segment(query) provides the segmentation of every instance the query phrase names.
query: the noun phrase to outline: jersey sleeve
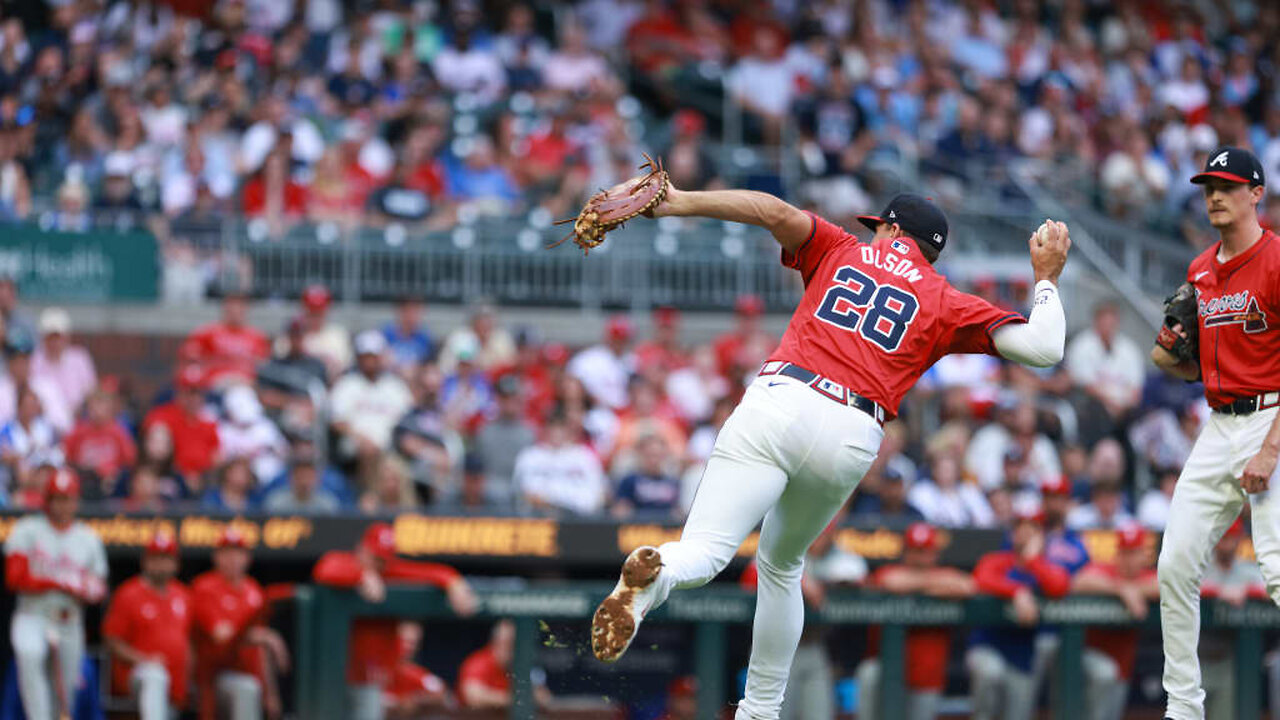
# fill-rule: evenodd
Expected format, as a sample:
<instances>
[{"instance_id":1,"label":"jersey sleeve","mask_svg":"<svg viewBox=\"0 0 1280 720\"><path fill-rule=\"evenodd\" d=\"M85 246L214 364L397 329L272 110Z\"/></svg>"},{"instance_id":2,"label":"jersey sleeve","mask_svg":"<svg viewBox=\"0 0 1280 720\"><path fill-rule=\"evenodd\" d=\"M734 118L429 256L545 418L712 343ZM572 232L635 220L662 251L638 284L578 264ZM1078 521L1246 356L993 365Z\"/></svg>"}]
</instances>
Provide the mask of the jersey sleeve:
<instances>
[{"instance_id":1,"label":"jersey sleeve","mask_svg":"<svg viewBox=\"0 0 1280 720\"><path fill-rule=\"evenodd\" d=\"M840 227L812 213L806 213L810 216L812 224L809 236L794 253L783 248L781 252L781 262L784 266L800 271L806 286L823 258L830 249L848 240L851 236Z\"/></svg>"},{"instance_id":2,"label":"jersey sleeve","mask_svg":"<svg viewBox=\"0 0 1280 720\"><path fill-rule=\"evenodd\" d=\"M939 319L947 326L943 338L943 354L976 354L999 355L992 340L992 333L1001 326L1012 323L1025 323L1026 319L1019 313L1002 309L977 296L958 292L950 292L947 297L947 312Z\"/></svg>"},{"instance_id":3,"label":"jersey sleeve","mask_svg":"<svg viewBox=\"0 0 1280 720\"><path fill-rule=\"evenodd\" d=\"M111 599L103 622L102 631L103 637L122 639L130 637L132 594L129 586L125 586Z\"/></svg>"}]
</instances>

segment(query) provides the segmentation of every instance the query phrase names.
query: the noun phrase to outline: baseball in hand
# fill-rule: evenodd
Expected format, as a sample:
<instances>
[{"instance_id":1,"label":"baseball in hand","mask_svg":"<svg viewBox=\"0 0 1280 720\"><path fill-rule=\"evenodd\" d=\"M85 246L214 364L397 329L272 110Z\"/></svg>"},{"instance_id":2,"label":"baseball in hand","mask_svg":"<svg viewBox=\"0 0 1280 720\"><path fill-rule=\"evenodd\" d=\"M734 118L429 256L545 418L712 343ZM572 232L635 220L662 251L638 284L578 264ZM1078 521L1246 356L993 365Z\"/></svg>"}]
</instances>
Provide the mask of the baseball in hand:
<instances>
[{"instance_id":1,"label":"baseball in hand","mask_svg":"<svg viewBox=\"0 0 1280 720\"><path fill-rule=\"evenodd\" d=\"M1037 246L1043 247L1049 239L1050 231L1048 222L1047 220L1039 226L1036 232L1036 240Z\"/></svg>"}]
</instances>

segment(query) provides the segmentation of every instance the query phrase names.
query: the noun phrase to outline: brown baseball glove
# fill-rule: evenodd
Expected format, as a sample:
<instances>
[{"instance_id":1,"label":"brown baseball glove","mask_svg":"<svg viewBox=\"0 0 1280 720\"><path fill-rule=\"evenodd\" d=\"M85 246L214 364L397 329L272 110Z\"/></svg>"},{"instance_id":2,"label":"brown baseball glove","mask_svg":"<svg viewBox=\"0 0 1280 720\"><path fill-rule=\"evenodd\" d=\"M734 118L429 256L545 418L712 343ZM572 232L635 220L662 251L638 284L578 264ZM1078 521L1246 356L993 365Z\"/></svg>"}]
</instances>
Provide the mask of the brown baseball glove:
<instances>
[{"instance_id":1,"label":"brown baseball glove","mask_svg":"<svg viewBox=\"0 0 1280 720\"><path fill-rule=\"evenodd\" d=\"M668 187L668 174L663 168L661 159L655 161L646 154L646 161L639 169L649 171L628 186L624 184L608 190L602 190L591 196L579 214L574 218L559 220L556 224L573 222L573 231L548 247L555 248L570 238L587 253L603 243L608 232L624 225L626 221L640 215L650 216L653 209L665 198Z\"/></svg>"}]
</instances>

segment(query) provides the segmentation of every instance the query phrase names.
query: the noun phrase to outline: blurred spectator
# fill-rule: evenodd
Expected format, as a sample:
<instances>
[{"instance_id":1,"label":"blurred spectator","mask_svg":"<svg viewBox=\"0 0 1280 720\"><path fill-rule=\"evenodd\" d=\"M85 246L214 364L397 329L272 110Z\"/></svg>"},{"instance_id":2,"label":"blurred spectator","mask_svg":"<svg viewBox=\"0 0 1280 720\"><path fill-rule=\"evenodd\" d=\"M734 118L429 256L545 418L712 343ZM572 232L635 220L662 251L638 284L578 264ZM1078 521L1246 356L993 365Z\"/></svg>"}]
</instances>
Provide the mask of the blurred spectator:
<instances>
[{"instance_id":1,"label":"blurred spectator","mask_svg":"<svg viewBox=\"0 0 1280 720\"><path fill-rule=\"evenodd\" d=\"M384 369L383 355L386 351L386 338L378 331L363 331L357 338L355 345L357 360L356 370L343 376L334 386L330 398L330 421L338 439L337 453L347 462L355 463L363 486L367 486L378 457L391 446L393 428L413 404L413 398L407 386L398 376Z\"/></svg>"},{"instance_id":2,"label":"blurred spectator","mask_svg":"<svg viewBox=\"0 0 1280 720\"><path fill-rule=\"evenodd\" d=\"M668 471L671 462L670 451L663 437L657 434L645 434L638 439L636 448L638 457L636 469L623 477L618 484L611 511L614 517L627 518L638 512L647 516L672 516L680 513L680 480Z\"/></svg>"},{"instance_id":3,"label":"blurred spectator","mask_svg":"<svg viewBox=\"0 0 1280 720\"><path fill-rule=\"evenodd\" d=\"M1249 600L1265 601L1269 599L1263 577L1257 563L1240 557L1239 550L1245 531L1242 519L1237 518L1214 547L1201 584L1201 596L1239 607ZM1235 639L1232 633L1222 630L1204 630L1201 634L1198 650L1200 668L1205 695L1205 720L1225 720L1238 717L1235 705Z\"/></svg>"},{"instance_id":4,"label":"blurred spectator","mask_svg":"<svg viewBox=\"0 0 1280 720\"><path fill-rule=\"evenodd\" d=\"M1117 529L1136 522L1125 508L1123 494L1118 484L1103 481L1095 483L1091 489L1091 502L1073 509L1068 517L1068 522L1073 529Z\"/></svg>"},{"instance_id":5,"label":"blurred spectator","mask_svg":"<svg viewBox=\"0 0 1280 720\"><path fill-rule=\"evenodd\" d=\"M1143 495L1138 505L1137 514L1137 520L1144 527L1155 532L1163 532L1167 523L1174 490L1181 471L1177 468L1161 468L1155 473L1156 479L1156 484Z\"/></svg>"},{"instance_id":6,"label":"blurred spectator","mask_svg":"<svg viewBox=\"0 0 1280 720\"><path fill-rule=\"evenodd\" d=\"M222 401L224 416L218 427L218 444L223 459L245 458L249 461L254 474L259 483L266 483L280 474L285 467L286 442L280 430L266 415L254 389L247 385L235 385L224 392Z\"/></svg>"},{"instance_id":7,"label":"blurred spectator","mask_svg":"<svg viewBox=\"0 0 1280 720\"><path fill-rule=\"evenodd\" d=\"M456 368L459 350L479 346L478 361L480 369L487 371L508 365L516 360L516 349L514 340L507 330L497 324L496 312L493 306L482 302L472 310L467 327L457 329L450 334L437 360L441 370L447 374L453 372Z\"/></svg>"},{"instance_id":8,"label":"blurred spectator","mask_svg":"<svg viewBox=\"0 0 1280 720\"><path fill-rule=\"evenodd\" d=\"M222 303L222 316L220 321L206 325L194 331L184 342L184 349L191 361L200 364L208 374L207 382L216 388L232 383L252 383L255 379L257 366L269 358L270 346L267 336L257 329L247 324L248 298L245 293L232 289L224 297Z\"/></svg>"},{"instance_id":9,"label":"blurred spectator","mask_svg":"<svg viewBox=\"0 0 1280 720\"><path fill-rule=\"evenodd\" d=\"M420 623L411 621L400 621L397 626L397 633L399 658L391 680L385 691L386 716L391 719L414 718L434 708L452 708L455 703L453 696L445 682L425 668L414 662L420 648L424 630Z\"/></svg>"},{"instance_id":10,"label":"blurred spectator","mask_svg":"<svg viewBox=\"0 0 1280 720\"><path fill-rule=\"evenodd\" d=\"M418 504L411 475L408 466L398 457L392 454L384 454L381 459L370 488L361 495L358 501L359 509L366 514L375 515L392 515L415 509Z\"/></svg>"},{"instance_id":11,"label":"blurred spectator","mask_svg":"<svg viewBox=\"0 0 1280 720\"><path fill-rule=\"evenodd\" d=\"M18 329L26 332L28 337L35 337L35 325L27 313L19 307L19 289L15 280L10 274L0 274L0 316L3 320L3 327L6 331L10 329Z\"/></svg>"},{"instance_id":12,"label":"blurred spectator","mask_svg":"<svg viewBox=\"0 0 1280 720\"><path fill-rule=\"evenodd\" d=\"M488 644L467 656L458 670L458 697L463 707L481 709L507 709L512 703L509 668L514 654L515 625L511 620L503 620L493 626ZM551 694L543 682L534 682L534 702L541 708L547 707L551 701ZM541 680L541 674L537 674L534 681Z\"/></svg>"},{"instance_id":13,"label":"blurred spectator","mask_svg":"<svg viewBox=\"0 0 1280 720\"><path fill-rule=\"evenodd\" d=\"M436 55L432 63L434 75L444 88L450 92L472 94L483 106L499 100L505 87L506 75L502 64L493 48L476 43L470 28L457 28L452 39L452 45L443 47Z\"/></svg>"},{"instance_id":14,"label":"blurred spectator","mask_svg":"<svg viewBox=\"0 0 1280 720\"><path fill-rule=\"evenodd\" d=\"M615 476L625 473L635 464L639 441L647 434L661 435L672 458L684 458L686 451L687 436L679 421L679 414L674 405L662 396L661 389L640 375L635 375L629 383L629 404L618 415L618 424L609 467Z\"/></svg>"},{"instance_id":15,"label":"blurred spectator","mask_svg":"<svg viewBox=\"0 0 1280 720\"><path fill-rule=\"evenodd\" d=\"M975 591L974 579L961 571L939 565L939 544L938 531L930 525L918 522L909 526L903 536L902 563L882 566L872 576L868 584L870 588L893 594L953 598L969 597ZM913 627L907 631L905 654L907 698L906 718L932 718L937 715L938 703L946 684L946 667L951 645L952 629L945 627ZM878 649L879 643L879 627L872 627L866 659L858 666L859 697L858 718L878 720L879 682L881 671Z\"/></svg>"},{"instance_id":16,"label":"blurred spectator","mask_svg":"<svg viewBox=\"0 0 1280 720\"><path fill-rule=\"evenodd\" d=\"M259 370L259 381L264 377L271 378L273 382L286 383L291 389L302 392L313 380L325 385L327 370L324 362L306 349L306 328L303 319L294 317L287 322L284 335L278 344L280 351Z\"/></svg>"},{"instance_id":17,"label":"blurred spectator","mask_svg":"<svg viewBox=\"0 0 1280 720\"><path fill-rule=\"evenodd\" d=\"M1061 475L1062 471L1055 446L1046 435L1038 431L1035 406L1026 400L1002 399L996 409L996 422L989 423L974 433L965 455L965 470L973 474L982 488L989 489L999 486L1004 480L1004 461L1013 447L1019 449L1026 464L1025 474L1036 482Z\"/></svg>"},{"instance_id":18,"label":"blurred spectator","mask_svg":"<svg viewBox=\"0 0 1280 720\"><path fill-rule=\"evenodd\" d=\"M292 178L290 166L290 135L282 137L267 155L260 168L246 184L243 190L242 209L245 216L252 218L262 218L266 220L269 232L274 237L278 236L306 215L309 200L307 188Z\"/></svg>"},{"instance_id":19,"label":"blurred spectator","mask_svg":"<svg viewBox=\"0 0 1280 720\"><path fill-rule=\"evenodd\" d=\"M304 455L294 459L289 468L288 475L288 485L277 489L266 495L262 502L262 509L266 512L279 515L298 514L331 514L339 512L341 505L337 497L320 485L318 469L314 458Z\"/></svg>"},{"instance_id":20,"label":"blurred spectator","mask_svg":"<svg viewBox=\"0 0 1280 720\"><path fill-rule=\"evenodd\" d=\"M66 460L69 465L77 470L82 478L96 478L103 489L115 487L122 474L132 470L137 460L137 448L133 437L116 416L116 399L114 395L100 388L89 395L84 416L65 439Z\"/></svg>"},{"instance_id":21,"label":"blurred spectator","mask_svg":"<svg viewBox=\"0 0 1280 720\"><path fill-rule=\"evenodd\" d=\"M1073 576L1089 563L1090 558L1088 550L1080 536L1073 527L1067 524L1072 510L1071 485L1065 477L1046 480L1041 486L1042 498L1041 510L1045 535L1045 558L1062 567Z\"/></svg>"},{"instance_id":22,"label":"blurred spectator","mask_svg":"<svg viewBox=\"0 0 1280 720\"><path fill-rule=\"evenodd\" d=\"M201 498L201 505L203 509L231 513L242 513L255 509L258 504L255 499L254 492L257 484L247 458L233 458L224 463L218 471L216 482L204 492Z\"/></svg>"},{"instance_id":23,"label":"blurred spectator","mask_svg":"<svg viewBox=\"0 0 1280 720\"><path fill-rule=\"evenodd\" d=\"M1073 382L1101 406L1115 424L1124 424L1139 402L1145 374L1145 357L1133 340L1119 333L1119 310L1113 303L1101 303L1095 307L1092 327L1078 333L1068 345L1065 362Z\"/></svg>"},{"instance_id":24,"label":"blurred spectator","mask_svg":"<svg viewBox=\"0 0 1280 720\"><path fill-rule=\"evenodd\" d=\"M1139 526L1126 526L1116 532L1116 562L1109 564L1091 563L1074 579L1072 593L1115 596L1122 601L1134 621L1142 621L1148 616L1150 603L1159 599L1159 587L1147 543L1147 533ZM1088 717L1103 720L1119 720L1123 717L1136 660L1140 631L1136 628L1091 628L1086 632L1084 662Z\"/></svg>"},{"instance_id":25,"label":"blurred spectator","mask_svg":"<svg viewBox=\"0 0 1280 720\"><path fill-rule=\"evenodd\" d=\"M65 309L50 306L40 313L39 328L42 340L31 360L31 374L33 378L43 378L61 390L62 397L73 416L78 411L85 399L97 384L97 378L93 360L89 353L83 346L70 344L71 318Z\"/></svg>"},{"instance_id":26,"label":"blurred spectator","mask_svg":"<svg viewBox=\"0 0 1280 720\"><path fill-rule=\"evenodd\" d=\"M523 450L516 458L514 481L526 506L537 512L566 512L581 515L590 515L603 511L606 499L607 479L599 460L589 447L574 440L566 416L554 414L548 418L539 442Z\"/></svg>"},{"instance_id":27,"label":"blurred spectator","mask_svg":"<svg viewBox=\"0 0 1280 720\"><path fill-rule=\"evenodd\" d=\"M422 322L423 302L415 296L406 296L397 301L394 320L386 324L382 331L388 343L392 368L404 375L409 375L417 366L434 356L435 344L431 335Z\"/></svg>"},{"instance_id":28,"label":"blurred spectator","mask_svg":"<svg viewBox=\"0 0 1280 720\"><path fill-rule=\"evenodd\" d=\"M148 465L139 465L130 475L127 482L127 493L119 502L119 508L126 512L144 514L154 514L163 512L169 508L169 503L162 491L161 480L155 469Z\"/></svg>"},{"instance_id":29,"label":"blurred spectator","mask_svg":"<svg viewBox=\"0 0 1280 720\"><path fill-rule=\"evenodd\" d=\"M1066 595L1071 584L1067 571L1045 558L1043 531L1033 514L1019 515L1012 531L1012 550L985 554L973 572L978 591L1011 601L1017 628L984 628L975 630L965 660L970 676L973 701L973 717L987 719L999 716L1008 720L1030 720L1036 700L1032 675L1036 632L1039 616L1036 596L1059 597Z\"/></svg>"},{"instance_id":30,"label":"blurred spectator","mask_svg":"<svg viewBox=\"0 0 1280 720\"><path fill-rule=\"evenodd\" d=\"M446 375L440 391L440 402L446 417L466 435L471 435L492 411L494 403L493 389L488 376L479 366L479 343L460 342L455 344L455 361L454 371Z\"/></svg>"},{"instance_id":31,"label":"blurred spectator","mask_svg":"<svg viewBox=\"0 0 1280 720\"><path fill-rule=\"evenodd\" d=\"M981 490L974 485L963 481L959 461L947 454L941 454L934 458L930 466L930 477L921 479L912 485L908 495L908 503L922 513L926 521L934 525L949 528L990 527L994 520L991 509Z\"/></svg>"},{"instance_id":32,"label":"blurred spectator","mask_svg":"<svg viewBox=\"0 0 1280 720\"><path fill-rule=\"evenodd\" d=\"M905 478L899 470L891 466L885 466L873 480L876 490L874 494L864 492L860 483L859 490L859 497L854 510L855 514L861 517L875 518L871 522L888 527L902 527L925 520L925 515L908 501L909 494ZM863 483L868 479L864 477Z\"/></svg>"},{"instance_id":33,"label":"blurred spectator","mask_svg":"<svg viewBox=\"0 0 1280 720\"><path fill-rule=\"evenodd\" d=\"M73 409L52 376L39 376L34 374L32 357L35 347L34 337L21 326L7 328L4 339L4 348L6 360L6 373L0 377L0 424L16 417L18 392L24 388L29 388L38 398L42 413L58 434L71 430L74 417Z\"/></svg>"},{"instance_id":34,"label":"blurred spectator","mask_svg":"<svg viewBox=\"0 0 1280 720\"><path fill-rule=\"evenodd\" d=\"M218 425L205 413L202 389L203 376L199 369L189 366L181 371L176 380L176 393L172 402L154 408L147 415L142 425L144 449L151 444L153 434L161 430L167 435L171 448L173 469L193 491L199 491L202 487L201 475L213 467L219 456ZM154 461L162 458L150 457Z\"/></svg>"},{"instance_id":35,"label":"blurred spectator","mask_svg":"<svg viewBox=\"0 0 1280 720\"><path fill-rule=\"evenodd\" d=\"M412 169L403 162L398 162L388 183L372 192L368 201L371 212L369 219L375 224L408 223L411 227L424 221L432 211L432 202L427 192L413 183Z\"/></svg>"},{"instance_id":36,"label":"blurred spectator","mask_svg":"<svg viewBox=\"0 0 1280 720\"><path fill-rule=\"evenodd\" d=\"M782 125L787 118L794 97L795 85L794 73L783 57L784 46L780 44L777 34L768 28L759 28L752 35L750 53L744 56L730 71L726 80L726 90L746 114L747 126L755 136L767 144L776 144L780 141Z\"/></svg>"},{"instance_id":37,"label":"blurred spectator","mask_svg":"<svg viewBox=\"0 0 1280 720\"><path fill-rule=\"evenodd\" d=\"M767 355L776 345L776 341L763 330L761 323L764 306L763 300L755 295L741 295L735 302L736 323L734 329L717 338L714 345L721 374L729 378L732 383L746 385L744 374L749 372L752 378ZM759 362L754 362L759 354Z\"/></svg>"},{"instance_id":38,"label":"blurred spectator","mask_svg":"<svg viewBox=\"0 0 1280 720\"><path fill-rule=\"evenodd\" d=\"M664 713L658 717L658 720L697 720L697 678L691 675L684 675L676 678L668 685L666 697L666 707Z\"/></svg>"},{"instance_id":39,"label":"blurred spectator","mask_svg":"<svg viewBox=\"0 0 1280 720\"><path fill-rule=\"evenodd\" d=\"M302 347L306 354L323 362L331 379L346 371L351 365L353 357L348 331L343 325L327 321L332 298L330 291L323 285L315 284L306 288L301 297L303 342ZM283 351L285 347L283 342L279 344L278 350Z\"/></svg>"},{"instance_id":40,"label":"blurred spectator","mask_svg":"<svg viewBox=\"0 0 1280 720\"><path fill-rule=\"evenodd\" d=\"M41 403L35 392L28 388L18 390L16 416L0 428L0 462L3 466L6 486L13 485L26 486L35 469L46 464L60 466L63 461L63 453L57 433L42 412ZM100 497L101 493L90 490L87 494L91 497Z\"/></svg>"},{"instance_id":41,"label":"blurred spectator","mask_svg":"<svg viewBox=\"0 0 1280 720\"><path fill-rule=\"evenodd\" d=\"M124 152L116 151L106 155L103 165L104 177L101 190L93 203L93 211L109 218L115 223L137 224L141 219L143 207L137 195L132 178L136 169L134 159Z\"/></svg>"},{"instance_id":42,"label":"blurred spectator","mask_svg":"<svg viewBox=\"0 0 1280 720\"><path fill-rule=\"evenodd\" d=\"M685 108L676 112L672 119L673 136L670 144L662 154L672 185L683 190L701 190L714 189L722 184L718 174L715 160L707 146L705 117L695 110Z\"/></svg>"},{"instance_id":43,"label":"blurred spectator","mask_svg":"<svg viewBox=\"0 0 1280 720\"><path fill-rule=\"evenodd\" d=\"M628 380L636 365L635 358L628 349L633 336L631 323L624 316L616 315L607 320L603 342L576 353L567 367L568 373L580 380L586 390L595 401L611 408L618 409L627 406Z\"/></svg>"},{"instance_id":44,"label":"blurred spectator","mask_svg":"<svg viewBox=\"0 0 1280 720\"><path fill-rule=\"evenodd\" d=\"M572 21L562 25L558 46L547 57L542 66L542 80L546 88L551 91L580 96L608 81L611 73L603 58L587 46L588 38L586 31L577 23Z\"/></svg>"},{"instance_id":45,"label":"blurred spectator","mask_svg":"<svg viewBox=\"0 0 1280 720\"><path fill-rule=\"evenodd\" d=\"M1180 467L1184 465L1202 425L1201 407L1205 404L1198 400L1183 404L1175 409L1160 407L1152 409L1130 427L1129 442L1134 451L1152 468Z\"/></svg>"},{"instance_id":46,"label":"blurred spectator","mask_svg":"<svg viewBox=\"0 0 1280 720\"><path fill-rule=\"evenodd\" d=\"M440 393L445 378L435 365L424 364L417 370L412 387L414 405L399 421L393 430L393 441L395 448L411 465L414 477L421 489L429 491L433 500L450 488L454 469L463 455L463 442L446 417L440 402Z\"/></svg>"},{"instance_id":47,"label":"blurred spectator","mask_svg":"<svg viewBox=\"0 0 1280 720\"><path fill-rule=\"evenodd\" d=\"M461 161L450 167L448 173L448 195L460 203L470 203L479 213L491 215L508 215L521 205L521 193L511 172L501 164L493 140L487 135L481 134L472 138Z\"/></svg>"},{"instance_id":48,"label":"blurred spectator","mask_svg":"<svg viewBox=\"0 0 1280 720\"><path fill-rule=\"evenodd\" d=\"M485 470L483 492L486 505L493 508L512 508L516 494L514 482L516 460L519 454L536 442L536 430L524 419L523 410L525 402L524 387L515 375L505 375L496 382L497 410L495 417L484 425L476 435L474 447L477 454L483 461Z\"/></svg>"},{"instance_id":49,"label":"blurred spectator","mask_svg":"<svg viewBox=\"0 0 1280 720\"><path fill-rule=\"evenodd\" d=\"M669 306L660 306L653 311L652 318L654 333L652 340L638 344L634 349L635 365L643 372L651 368L661 368L664 375L687 365L689 361L689 355L680 343L680 334L681 314L677 308Z\"/></svg>"}]
</instances>

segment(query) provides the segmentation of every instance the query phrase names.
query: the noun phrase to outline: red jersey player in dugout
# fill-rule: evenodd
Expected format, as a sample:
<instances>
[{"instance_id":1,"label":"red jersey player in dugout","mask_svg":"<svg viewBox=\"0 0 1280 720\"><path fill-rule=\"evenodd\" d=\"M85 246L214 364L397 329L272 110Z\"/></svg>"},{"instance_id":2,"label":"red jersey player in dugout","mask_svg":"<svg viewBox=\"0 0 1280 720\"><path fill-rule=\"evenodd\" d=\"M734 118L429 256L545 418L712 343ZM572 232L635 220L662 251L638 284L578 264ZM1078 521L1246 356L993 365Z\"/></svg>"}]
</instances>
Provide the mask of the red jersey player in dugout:
<instances>
[{"instance_id":1,"label":"red jersey player in dugout","mask_svg":"<svg viewBox=\"0 0 1280 720\"><path fill-rule=\"evenodd\" d=\"M653 216L694 216L756 225L769 230L781 247L783 265L800 271L806 289L782 340L719 433L679 542L636 549L626 560L618 585L593 616L592 637L594 654L606 663L617 660L628 648L645 613L663 602L672 590L702 586L726 566L747 534L763 520L757 555L759 574L757 609L745 696L736 709L736 720L777 719L804 618L801 584L804 551L840 509L876 457L886 419L896 416L902 396L935 361L947 353L989 353L1038 367L1060 362L1065 342L1065 320L1056 285L1070 246L1066 225L1047 220L1028 241L1037 286L1032 311L1028 319L956 290L932 267L947 242L947 220L937 205L917 195L897 195L881 215L861 218L876 234L868 245L837 226L768 194L744 190L685 192L669 186ZM612 192L628 192L636 177Z\"/></svg>"}]
</instances>

